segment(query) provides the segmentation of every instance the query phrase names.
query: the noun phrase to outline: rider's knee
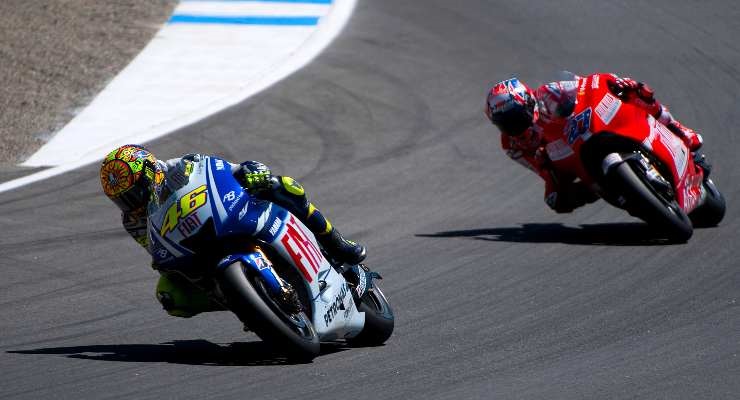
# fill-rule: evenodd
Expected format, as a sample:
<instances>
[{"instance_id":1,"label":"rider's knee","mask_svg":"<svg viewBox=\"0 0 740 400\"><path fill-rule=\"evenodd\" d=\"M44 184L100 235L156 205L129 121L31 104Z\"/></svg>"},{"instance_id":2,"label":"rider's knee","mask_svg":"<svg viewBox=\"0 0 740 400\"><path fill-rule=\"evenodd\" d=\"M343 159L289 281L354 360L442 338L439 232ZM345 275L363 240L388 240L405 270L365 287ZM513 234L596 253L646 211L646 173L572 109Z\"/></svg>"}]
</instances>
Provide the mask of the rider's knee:
<instances>
[{"instance_id":1,"label":"rider's knee","mask_svg":"<svg viewBox=\"0 0 740 400\"><path fill-rule=\"evenodd\" d=\"M289 176L281 176L280 181L283 189L287 192L295 196L305 196L305 192L304 188L300 184L300 183L293 178Z\"/></svg>"},{"instance_id":2,"label":"rider's knee","mask_svg":"<svg viewBox=\"0 0 740 400\"><path fill-rule=\"evenodd\" d=\"M206 293L185 279L185 278L173 273L163 273L158 281L156 289L156 296L163 308L169 315L178 317L189 318L202 312L213 311L217 308L208 297Z\"/></svg>"}]
</instances>

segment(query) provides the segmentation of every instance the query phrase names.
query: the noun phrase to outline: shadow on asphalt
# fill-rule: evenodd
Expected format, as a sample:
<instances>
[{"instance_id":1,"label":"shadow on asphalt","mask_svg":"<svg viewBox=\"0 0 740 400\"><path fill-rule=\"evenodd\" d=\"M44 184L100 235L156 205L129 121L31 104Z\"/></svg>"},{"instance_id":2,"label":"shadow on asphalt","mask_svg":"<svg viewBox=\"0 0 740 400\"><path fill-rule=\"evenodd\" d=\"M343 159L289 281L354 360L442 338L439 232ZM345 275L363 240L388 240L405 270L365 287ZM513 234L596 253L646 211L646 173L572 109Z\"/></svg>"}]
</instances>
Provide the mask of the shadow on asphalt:
<instances>
[{"instance_id":1,"label":"shadow on asphalt","mask_svg":"<svg viewBox=\"0 0 740 400\"><path fill-rule=\"evenodd\" d=\"M136 362L143 363L150 362L195 365L236 366L294 365L304 363L288 359L273 347L264 342L243 342L224 345L217 344L204 340L183 340L157 344L123 344L56 347L22 350L7 351L8 353L38 355L64 355L70 358L105 361L124 362ZM336 353L349 349L344 344L334 343L321 344L321 355Z\"/></svg>"},{"instance_id":2,"label":"shadow on asphalt","mask_svg":"<svg viewBox=\"0 0 740 400\"><path fill-rule=\"evenodd\" d=\"M467 237L479 240L503 242L540 243L558 243L584 245L639 246L665 245L671 243L656 231L643 223L635 222L633 223L610 223L581 225L577 227L571 227L558 223L537 224L537 223L523 224L517 227L508 227L445 231L432 234L417 234L416 237L448 238Z\"/></svg>"}]
</instances>

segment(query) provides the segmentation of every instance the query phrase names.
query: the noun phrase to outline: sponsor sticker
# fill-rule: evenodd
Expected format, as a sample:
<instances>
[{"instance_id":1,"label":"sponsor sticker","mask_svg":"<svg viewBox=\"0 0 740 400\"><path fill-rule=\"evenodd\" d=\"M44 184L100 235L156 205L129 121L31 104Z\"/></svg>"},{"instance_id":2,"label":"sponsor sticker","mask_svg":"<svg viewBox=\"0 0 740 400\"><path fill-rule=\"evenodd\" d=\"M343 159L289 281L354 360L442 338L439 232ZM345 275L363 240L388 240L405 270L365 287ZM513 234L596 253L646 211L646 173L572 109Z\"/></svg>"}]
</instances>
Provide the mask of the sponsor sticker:
<instances>
[{"instance_id":1,"label":"sponsor sticker","mask_svg":"<svg viewBox=\"0 0 740 400\"><path fill-rule=\"evenodd\" d=\"M199 218L197 213L193 213L195 214L191 214L183 219L181 221L177 227L180 233L185 237L190 235L199 228L202 224Z\"/></svg>"},{"instance_id":2,"label":"sponsor sticker","mask_svg":"<svg viewBox=\"0 0 740 400\"><path fill-rule=\"evenodd\" d=\"M272 225L269 230L269 233L274 236L276 234L280 227L280 219L276 217Z\"/></svg>"},{"instance_id":3,"label":"sponsor sticker","mask_svg":"<svg viewBox=\"0 0 740 400\"><path fill-rule=\"evenodd\" d=\"M307 281L312 282L316 274L318 273L323 256L300 226L296 222L295 218L291 214L290 219L286 225L286 232L280 240L285 249L293 261L295 266L300 270Z\"/></svg>"},{"instance_id":4,"label":"sponsor sticker","mask_svg":"<svg viewBox=\"0 0 740 400\"><path fill-rule=\"evenodd\" d=\"M228 207L228 211L231 212L232 212L241 199L244 197L244 193L243 191L239 193L239 194L234 200Z\"/></svg>"},{"instance_id":5,"label":"sponsor sticker","mask_svg":"<svg viewBox=\"0 0 740 400\"><path fill-rule=\"evenodd\" d=\"M685 145L678 137L665 127L662 123L655 121L653 127L655 131L657 131L659 139L664 145L670 154L675 164L679 179L683 179L685 173L686 173L688 158L688 151Z\"/></svg>"},{"instance_id":6,"label":"sponsor sticker","mask_svg":"<svg viewBox=\"0 0 740 400\"><path fill-rule=\"evenodd\" d=\"M356 290L358 297L361 297L365 292L367 288L367 275L364 271L360 269L359 272L358 276L359 278L359 282L356 288Z\"/></svg>"},{"instance_id":7,"label":"sponsor sticker","mask_svg":"<svg viewBox=\"0 0 740 400\"><path fill-rule=\"evenodd\" d=\"M608 125L616 115L621 106L621 101L610 93L606 93L597 106L595 110L596 113L603 122Z\"/></svg>"},{"instance_id":8,"label":"sponsor sticker","mask_svg":"<svg viewBox=\"0 0 740 400\"><path fill-rule=\"evenodd\" d=\"M259 254L254 254L250 255L250 258L258 268L259 270L263 270L270 267L270 265L268 261L264 257L261 253L257 253Z\"/></svg>"},{"instance_id":9,"label":"sponsor sticker","mask_svg":"<svg viewBox=\"0 0 740 400\"><path fill-rule=\"evenodd\" d=\"M238 215L238 219L241 220L246 214L248 210L249 206L249 202L246 202L244 206L240 211Z\"/></svg>"},{"instance_id":10,"label":"sponsor sticker","mask_svg":"<svg viewBox=\"0 0 740 400\"><path fill-rule=\"evenodd\" d=\"M344 284L341 289L339 293L332 302L325 313L323 317L326 325L328 327L336 316L340 310L345 310L344 301L346 297L348 292L347 286L348 285Z\"/></svg>"}]
</instances>

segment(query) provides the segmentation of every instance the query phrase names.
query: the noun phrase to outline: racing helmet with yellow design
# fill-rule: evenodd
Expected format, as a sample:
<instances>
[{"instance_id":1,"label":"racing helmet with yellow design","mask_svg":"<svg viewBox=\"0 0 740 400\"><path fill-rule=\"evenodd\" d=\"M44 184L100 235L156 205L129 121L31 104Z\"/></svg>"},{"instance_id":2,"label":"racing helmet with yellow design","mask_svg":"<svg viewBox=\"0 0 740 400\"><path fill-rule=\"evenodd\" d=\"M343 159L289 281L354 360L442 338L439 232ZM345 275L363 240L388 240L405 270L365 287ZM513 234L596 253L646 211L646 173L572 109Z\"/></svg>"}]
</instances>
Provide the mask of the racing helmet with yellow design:
<instances>
[{"instance_id":1,"label":"racing helmet with yellow design","mask_svg":"<svg viewBox=\"0 0 740 400\"><path fill-rule=\"evenodd\" d=\"M142 146L129 144L121 146L110 152L103 160L100 171L101 184L104 192L121 210L127 213L142 210L149 202L152 197L152 192L156 193L163 183L164 179L164 173L157 160L151 152Z\"/></svg>"}]
</instances>

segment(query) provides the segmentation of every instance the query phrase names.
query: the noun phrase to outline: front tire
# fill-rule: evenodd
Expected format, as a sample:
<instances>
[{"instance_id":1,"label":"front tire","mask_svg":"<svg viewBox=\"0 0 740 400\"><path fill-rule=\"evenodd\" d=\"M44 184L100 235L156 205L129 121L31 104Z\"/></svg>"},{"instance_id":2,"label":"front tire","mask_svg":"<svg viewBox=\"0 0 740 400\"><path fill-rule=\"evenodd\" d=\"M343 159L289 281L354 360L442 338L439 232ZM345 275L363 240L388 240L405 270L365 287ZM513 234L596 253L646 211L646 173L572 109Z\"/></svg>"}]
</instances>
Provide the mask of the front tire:
<instances>
[{"instance_id":1,"label":"front tire","mask_svg":"<svg viewBox=\"0 0 740 400\"><path fill-rule=\"evenodd\" d=\"M642 219L650 225L662 229L670 240L677 242L685 242L693 235L693 228L691 222L685 212L680 208L675 199L665 196L652 187L643 171L637 167L633 168L628 160L612 168L608 177L612 183L619 186L625 201L624 208L632 215Z\"/></svg>"},{"instance_id":2,"label":"front tire","mask_svg":"<svg viewBox=\"0 0 740 400\"><path fill-rule=\"evenodd\" d=\"M717 226L724 216L726 211L726 203L723 196L716 187L714 183L711 179L707 179L702 183L706 196L702 204L698 207L689 215L695 227L702 227L700 228Z\"/></svg>"},{"instance_id":3,"label":"front tire","mask_svg":"<svg viewBox=\"0 0 740 400\"><path fill-rule=\"evenodd\" d=\"M386 342L391 335L394 329L394 315L389 303L379 287L376 285L362 296L359 303L358 310L365 313L365 324L362 331L355 337L347 340L348 344L359 347L372 346L379 346Z\"/></svg>"},{"instance_id":4,"label":"front tire","mask_svg":"<svg viewBox=\"0 0 740 400\"><path fill-rule=\"evenodd\" d=\"M319 355L320 347L318 335L305 312L293 313L285 310L276 299L273 299L266 287L257 276L248 276L245 272L241 262L235 262L224 268L222 273L218 280L219 286L232 312L263 340L272 344L284 351L289 357L307 362Z\"/></svg>"}]
</instances>

